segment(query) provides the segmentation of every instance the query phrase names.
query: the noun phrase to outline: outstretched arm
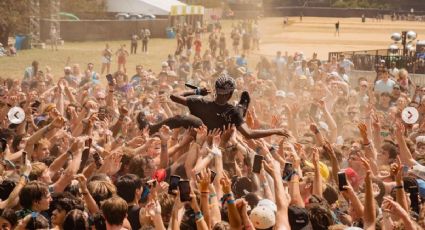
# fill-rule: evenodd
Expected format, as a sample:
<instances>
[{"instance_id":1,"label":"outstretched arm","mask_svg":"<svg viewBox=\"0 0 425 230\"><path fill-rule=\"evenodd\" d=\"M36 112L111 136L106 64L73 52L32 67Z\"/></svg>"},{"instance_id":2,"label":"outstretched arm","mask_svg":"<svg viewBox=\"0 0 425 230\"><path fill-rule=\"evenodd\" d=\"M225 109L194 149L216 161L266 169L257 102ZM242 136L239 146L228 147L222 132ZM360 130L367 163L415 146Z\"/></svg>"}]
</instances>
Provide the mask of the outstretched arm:
<instances>
[{"instance_id":1,"label":"outstretched arm","mask_svg":"<svg viewBox=\"0 0 425 230\"><path fill-rule=\"evenodd\" d=\"M256 130L250 129L246 123L244 123L236 128L245 138L251 139L255 139L267 137L273 135L277 135L282 136L289 137L289 135L286 130L282 129L272 129L260 130Z\"/></svg>"}]
</instances>

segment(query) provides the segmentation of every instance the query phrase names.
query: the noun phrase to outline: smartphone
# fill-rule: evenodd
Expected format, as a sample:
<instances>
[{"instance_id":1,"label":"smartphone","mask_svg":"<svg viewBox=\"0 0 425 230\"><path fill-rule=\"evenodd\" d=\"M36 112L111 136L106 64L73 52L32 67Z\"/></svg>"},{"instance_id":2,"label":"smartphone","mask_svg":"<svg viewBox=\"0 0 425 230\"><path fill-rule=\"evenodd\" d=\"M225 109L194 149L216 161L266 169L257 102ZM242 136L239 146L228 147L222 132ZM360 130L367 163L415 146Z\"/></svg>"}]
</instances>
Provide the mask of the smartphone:
<instances>
[{"instance_id":1,"label":"smartphone","mask_svg":"<svg viewBox=\"0 0 425 230\"><path fill-rule=\"evenodd\" d=\"M98 111L98 117L100 121L104 121L106 116L107 110L106 112L106 108L102 107L100 107Z\"/></svg>"},{"instance_id":2,"label":"smartphone","mask_svg":"<svg viewBox=\"0 0 425 230\"><path fill-rule=\"evenodd\" d=\"M215 171L211 170L210 169L211 175L211 180L210 178L211 183L213 183L215 178L217 174Z\"/></svg>"},{"instance_id":3,"label":"smartphone","mask_svg":"<svg viewBox=\"0 0 425 230\"><path fill-rule=\"evenodd\" d=\"M254 156L253 169L251 170L255 173L260 173L260 172L262 168L262 162L264 158L262 155L258 155L258 154Z\"/></svg>"},{"instance_id":4,"label":"smartphone","mask_svg":"<svg viewBox=\"0 0 425 230\"><path fill-rule=\"evenodd\" d=\"M344 191L347 190L343 187L348 185L347 182L346 176L345 172L338 172L338 176L339 188L340 191Z\"/></svg>"},{"instance_id":5,"label":"smartphone","mask_svg":"<svg viewBox=\"0 0 425 230\"><path fill-rule=\"evenodd\" d=\"M148 195L150 194L150 190L151 190L148 184L146 182L143 186L143 191L141 195L141 198L140 199L141 203L146 203L148 199Z\"/></svg>"},{"instance_id":6,"label":"smartphone","mask_svg":"<svg viewBox=\"0 0 425 230\"><path fill-rule=\"evenodd\" d=\"M173 191L178 189L179 183L181 179L180 177L175 175L171 175L170 178L169 183L168 194L175 195L173 192Z\"/></svg>"},{"instance_id":7,"label":"smartphone","mask_svg":"<svg viewBox=\"0 0 425 230\"><path fill-rule=\"evenodd\" d=\"M180 180L178 185L180 194L180 198L181 202L186 202L191 200L190 193L191 191L190 184L189 180Z\"/></svg>"},{"instance_id":8,"label":"smartphone","mask_svg":"<svg viewBox=\"0 0 425 230\"><path fill-rule=\"evenodd\" d=\"M112 74L107 74L106 77L107 80L109 85L112 85L110 86L114 85L113 78Z\"/></svg>"},{"instance_id":9,"label":"smartphone","mask_svg":"<svg viewBox=\"0 0 425 230\"><path fill-rule=\"evenodd\" d=\"M94 160L96 165L96 168L99 169L103 164L102 159L98 152L95 152L93 155Z\"/></svg>"},{"instance_id":10,"label":"smartphone","mask_svg":"<svg viewBox=\"0 0 425 230\"><path fill-rule=\"evenodd\" d=\"M199 88L195 86L188 83L185 83L185 86L192 89L196 89Z\"/></svg>"},{"instance_id":11,"label":"smartphone","mask_svg":"<svg viewBox=\"0 0 425 230\"><path fill-rule=\"evenodd\" d=\"M4 152L6 150L7 146L7 140L3 138L0 138L0 152Z\"/></svg>"},{"instance_id":12,"label":"smartphone","mask_svg":"<svg viewBox=\"0 0 425 230\"><path fill-rule=\"evenodd\" d=\"M27 152L23 151L22 153L21 160L21 165L25 165L27 158Z\"/></svg>"},{"instance_id":13,"label":"smartphone","mask_svg":"<svg viewBox=\"0 0 425 230\"><path fill-rule=\"evenodd\" d=\"M290 181L291 179L292 174L294 173L293 164L289 162L286 162L283 170L282 179L286 181Z\"/></svg>"},{"instance_id":14,"label":"smartphone","mask_svg":"<svg viewBox=\"0 0 425 230\"><path fill-rule=\"evenodd\" d=\"M148 186L149 184L150 189L155 188L156 188L157 184L157 180L156 179L152 179L152 180L147 181Z\"/></svg>"},{"instance_id":15,"label":"smartphone","mask_svg":"<svg viewBox=\"0 0 425 230\"><path fill-rule=\"evenodd\" d=\"M82 153L81 162L80 167L77 173L78 174L80 174L84 169L87 163L88 157L89 159L90 148L84 148L83 152Z\"/></svg>"},{"instance_id":16,"label":"smartphone","mask_svg":"<svg viewBox=\"0 0 425 230\"><path fill-rule=\"evenodd\" d=\"M89 148L90 150L92 143L92 138L88 138L85 142L85 147Z\"/></svg>"}]
</instances>

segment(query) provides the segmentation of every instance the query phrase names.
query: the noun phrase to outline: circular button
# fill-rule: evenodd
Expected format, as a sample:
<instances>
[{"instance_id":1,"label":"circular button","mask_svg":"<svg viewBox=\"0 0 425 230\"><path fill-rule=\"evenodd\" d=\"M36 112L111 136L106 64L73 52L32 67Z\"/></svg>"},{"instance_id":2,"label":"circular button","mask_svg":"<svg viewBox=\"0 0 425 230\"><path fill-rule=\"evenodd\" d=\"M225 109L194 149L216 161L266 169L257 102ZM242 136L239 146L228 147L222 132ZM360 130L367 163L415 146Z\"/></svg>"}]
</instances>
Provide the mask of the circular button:
<instances>
[{"instance_id":1,"label":"circular button","mask_svg":"<svg viewBox=\"0 0 425 230\"><path fill-rule=\"evenodd\" d=\"M14 107L10 109L8 113L8 117L9 121L13 124L21 124L25 119L25 114L24 110L20 107Z\"/></svg>"},{"instance_id":2,"label":"circular button","mask_svg":"<svg viewBox=\"0 0 425 230\"><path fill-rule=\"evenodd\" d=\"M417 122L419 117L419 114L416 108L412 107L406 107L402 112L401 116L403 121L408 124L413 124Z\"/></svg>"}]
</instances>

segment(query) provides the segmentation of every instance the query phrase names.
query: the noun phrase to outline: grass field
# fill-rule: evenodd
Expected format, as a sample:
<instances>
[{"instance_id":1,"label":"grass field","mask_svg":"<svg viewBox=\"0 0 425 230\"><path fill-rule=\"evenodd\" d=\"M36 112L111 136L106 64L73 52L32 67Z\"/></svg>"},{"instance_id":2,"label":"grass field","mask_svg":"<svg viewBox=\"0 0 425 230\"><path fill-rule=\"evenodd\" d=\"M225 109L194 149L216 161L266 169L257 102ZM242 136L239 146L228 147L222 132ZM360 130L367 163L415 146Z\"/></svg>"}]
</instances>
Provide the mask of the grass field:
<instances>
[{"instance_id":1,"label":"grass field","mask_svg":"<svg viewBox=\"0 0 425 230\"><path fill-rule=\"evenodd\" d=\"M418 34L418 39L425 35L425 24L418 22L393 22L389 21L377 22L368 19L366 23L361 23L359 18L348 18L344 19L332 18L321 18L305 17L301 23L297 17L290 18L291 24L283 28L283 18L267 18L260 20L260 30L262 34L261 51L254 51L249 57L249 66L254 67L260 55L274 56L277 50L287 51L291 54L297 51L303 51L308 58L316 51L321 59L327 59L327 53L333 51L376 49L387 48L391 42L390 37L391 33L406 30L415 30ZM30 65L33 60L38 60L43 68L50 66L55 77L59 77L69 56L72 63L79 63L83 70L88 62L94 62L96 71L100 72L101 60L100 55L105 43L109 43L114 52L122 44L126 44L129 49L129 40L123 41L81 42L76 43L68 42L61 46L59 51L51 51L49 46L45 49L36 49L20 51L17 57L0 57L0 76L5 77L22 78L24 68ZM134 65L141 64L156 71L160 69L160 63L166 59L167 55L175 52L176 41L172 39L151 39L149 46L149 54L140 53L141 43L137 55L129 55L127 67L130 74L134 73ZM228 38L232 21L223 21L223 27ZM340 37L334 35L334 24L340 20ZM116 70L116 58L111 69ZM204 38L203 47L208 45ZM227 44L232 44L229 40Z\"/></svg>"}]
</instances>

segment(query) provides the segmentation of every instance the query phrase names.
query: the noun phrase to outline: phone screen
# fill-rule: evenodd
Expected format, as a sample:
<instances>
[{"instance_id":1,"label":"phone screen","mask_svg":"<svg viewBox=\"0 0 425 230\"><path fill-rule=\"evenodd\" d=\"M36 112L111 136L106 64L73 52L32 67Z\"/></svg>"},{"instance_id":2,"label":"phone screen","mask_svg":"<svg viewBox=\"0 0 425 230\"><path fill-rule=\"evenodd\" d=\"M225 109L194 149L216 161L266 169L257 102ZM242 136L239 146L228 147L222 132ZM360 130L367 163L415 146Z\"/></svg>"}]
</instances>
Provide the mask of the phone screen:
<instances>
[{"instance_id":1,"label":"phone screen","mask_svg":"<svg viewBox=\"0 0 425 230\"><path fill-rule=\"evenodd\" d=\"M191 201L190 193L191 189L190 188L189 180L181 180L179 183L180 198L181 202Z\"/></svg>"},{"instance_id":2,"label":"phone screen","mask_svg":"<svg viewBox=\"0 0 425 230\"><path fill-rule=\"evenodd\" d=\"M97 168L98 169L103 165L101 157L98 152L95 152L93 155L94 160Z\"/></svg>"},{"instance_id":3,"label":"phone screen","mask_svg":"<svg viewBox=\"0 0 425 230\"><path fill-rule=\"evenodd\" d=\"M345 172L339 172L338 174L339 190L342 191L347 190L343 187L349 184L347 184L346 176Z\"/></svg>"},{"instance_id":4,"label":"phone screen","mask_svg":"<svg viewBox=\"0 0 425 230\"><path fill-rule=\"evenodd\" d=\"M86 165L87 161L89 157L90 150L89 148L85 148L82 153L81 162L80 167L77 173L79 174L80 173L83 171ZM96 165L98 164L95 161Z\"/></svg>"},{"instance_id":5,"label":"phone screen","mask_svg":"<svg viewBox=\"0 0 425 230\"><path fill-rule=\"evenodd\" d=\"M211 173L211 183L213 183L215 178L217 174L215 171L211 170L210 169Z\"/></svg>"},{"instance_id":6,"label":"phone screen","mask_svg":"<svg viewBox=\"0 0 425 230\"><path fill-rule=\"evenodd\" d=\"M173 192L173 191L178 189L179 184L180 180L180 177L178 176L173 175L171 176L170 177L170 181L168 191L169 194L176 195Z\"/></svg>"},{"instance_id":7,"label":"phone screen","mask_svg":"<svg viewBox=\"0 0 425 230\"><path fill-rule=\"evenodd\" d=\"M253 165L253 169L251 170L255 173L260 173L260 172L262 168L262 162L264 158L262 155L255 155Z\"/></svg>"},{"instance_id":8,"label":"phone screen","mask_svg":"<svg viewBox=\"0 0 425 230\"><path fill-rule=\"evenodd\" d=\"M292 163L288 162L286 162L284 168L282 177L284 179L282 180L289 181L291 180L291 177L294 172L293 166Z\"/></svg>"},{"instance_id":9,"label":"phone screen","mask_svg":"<svg viewBox=\"0 0 425 230\"><path fill-rule=\"evenodd\" d=\"M23 151L25 152L22 152L22 154L21 165L25 165L27 157L27 152Z\"/></svg>"}]
</instances>

